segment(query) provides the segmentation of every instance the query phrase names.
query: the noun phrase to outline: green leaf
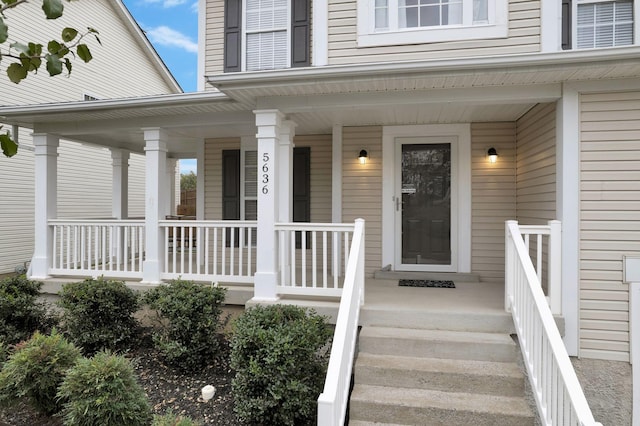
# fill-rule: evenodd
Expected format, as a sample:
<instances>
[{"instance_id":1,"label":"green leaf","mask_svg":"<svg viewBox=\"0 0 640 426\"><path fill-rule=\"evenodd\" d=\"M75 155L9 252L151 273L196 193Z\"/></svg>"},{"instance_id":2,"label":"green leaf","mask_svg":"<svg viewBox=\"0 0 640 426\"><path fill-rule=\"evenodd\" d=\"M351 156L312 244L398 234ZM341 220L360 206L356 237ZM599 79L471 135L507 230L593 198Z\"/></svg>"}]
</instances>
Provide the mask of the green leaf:
<instances>
[{"instance_id":1,"label":"green leaf","mask_svg":"<svg viewBox=\"0 0 640 426\"><path fill-rule=\"evenodd\" d=\"M8 36L8 27L4 21L2 17L0 17L0 43L4 43L7 40Z\"/></svg>"},{"instance_id":2,"label":"green leaf","mask_svg":"<svg viewBox=\"0 0 640 426\"><path fill-rule=\"evenodd\" d=\"M73 28L69 27L65 27L62 31L62 38L64 42L69 42L73 40L77 35L78 31Z\"/></svg>"},{"instance_id":3,"label":"green leaf","mask_svg":"<svg viewBox=\"0 0 640 426\"><path fill-rule=\"evenodd\" d=\"M28 45L29 49L29 56L40 56L42 55L42 51L43 45L30 42Z\"/></svg>"},{"instance_id":4,"label":"green leaf","mask_svg":"<svg viewBox=\"0 0 640 426\"><path fill-rule=\"evenodd\" d=\"M60 50L62 46L60 43L55 40L52 40L48 42L47 49L49 53L53 54L57 54Z\"/></svg>"},{"instance_id":5,"label":"green leaf","mask_svg":"<svg viewBox=\"0 0 640 426\"><path fill-rule=\"evenodd\" d=\"M89 49L86 44L81 44L77 46L77 53L80 58L86 63L90 61L92 58L92 56Z\"/></svg>"},{"instance_id":6,"label":"green leaf","mask_svg":"<svg viewBox=\"0 0 640 426\"><path fill-rule=\"evenodd\" d=\"M17 84L22 80L27 77L27 73L28 69L21 64L16 62L11 64L7 69L7 75L11 81Z\"/></svg>"},{"instance_id":7,"label":"green leaf","mask_svg":"<svg viewBox=\"0 0 640 426\"><path fill-rule=\"evenodd\" d=\"M49 19L56 19L62 16L64 7L62 1L63 0L43 0L42 8L48 20Z\"/></svg>"},{"instance_id":8,"label":"green leaf","mask_svg":"<svg viewBox=\"0 0 640 426\"><path fill-rule=\"evenodd\" d=\"M12 48L16 50L21 53L28 54L29 52L29 48L27 45L17 42L13 42L15 43L10 44L10 48Z\"/></svg>"},{"instance_id":9,"label":"green leaf","mask_svg":"<svg viewBox=\"0 0 640 426\"><path fill-rule=\"evenodd\" d=\"M46 64L47 72L48 70L50 76L54 76L60 74L62 71L62 66L63 66L62 62L58 56L59 55L54 55L48 54L50 55L46 55L46 59L47 65Z\"/></svg>"},{"instance_id":10,"label":"green leaf","mask_svg":"<svg viewBox=\"0 0 640 426\"><path fill-rule=\"evenodd\" d=\"M69 58L65 58L64 61L65 67L67 71L68 74L70 74L72 69L72 64Z\"/></svg>"},{"instance_id":11,"label":"green leaf","mask_svg":"<svg viewBox=\"0 0 640 426\"><path fill-rule=\"evenodd\" d=\"M0 146L5 156L10 157L14 156L17 152L18 146L11 138L8 134L2 134L0 137Z\"/></svg>"}]
</instances>

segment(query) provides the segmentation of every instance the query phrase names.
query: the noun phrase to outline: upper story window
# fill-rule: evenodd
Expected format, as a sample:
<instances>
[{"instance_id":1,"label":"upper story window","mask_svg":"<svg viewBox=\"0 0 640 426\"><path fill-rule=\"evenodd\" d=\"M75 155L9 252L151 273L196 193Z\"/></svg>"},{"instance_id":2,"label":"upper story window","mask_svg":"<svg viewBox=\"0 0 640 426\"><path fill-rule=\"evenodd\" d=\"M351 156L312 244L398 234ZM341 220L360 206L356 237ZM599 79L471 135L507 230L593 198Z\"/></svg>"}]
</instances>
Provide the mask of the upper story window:
<instances>
[{"instance_id":1,"label":"upper story window","mask_svg":"<svg viewBox=\"0 0 640 426\"><path fill-rule=\"evenodd\" d=\"M225 47L224 72L269 70L310 65L310 0L225 0Z\"/></svg>"},{"instance_id":2,"label":"upper story window","mask_svg":"<svg viewBox=\"0 0 640 426\"><path fill-rule=\"evenodd\" d=\"M632 0L579 0L575 1L563 0L563 49L572 49L601 48L630 45L634 43L634 13Z\"/></svg>"},{"instance_id":3,"label":"upper story window","mask_svg":"<svg viewBox=\"0 0 640 426\"><path fill-rule=\"evenodd\" d=\"M358 46L368 46L434 42L503 37L507 37L507 0L358 0Z\"/></svg>"}]
</instances>

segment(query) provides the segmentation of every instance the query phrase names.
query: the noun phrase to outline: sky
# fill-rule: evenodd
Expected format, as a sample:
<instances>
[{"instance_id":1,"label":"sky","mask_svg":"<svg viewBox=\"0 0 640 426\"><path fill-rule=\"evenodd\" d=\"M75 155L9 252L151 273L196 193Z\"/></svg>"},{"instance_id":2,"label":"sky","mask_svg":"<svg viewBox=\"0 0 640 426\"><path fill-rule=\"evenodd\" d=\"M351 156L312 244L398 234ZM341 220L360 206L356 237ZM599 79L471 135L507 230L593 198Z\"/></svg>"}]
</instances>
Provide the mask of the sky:
<instances>
[{"instance_id":1,"label":"sky","mask_svg":"<svg viewBox=\"0 0 640 426\"><path fill-rule=\"evenodd\" d=\"M198 0L123 0L123 1L177 81L185 92L193 92L197 90L197 70ZM196 160L180 159L180 173L196 172Z\"/></svg>"},{"instance_id":2,"label":"sky","mask_svg":"<svg viewBox=\"0 0 640 426\"><path fill-rule=\"evenodd\" d=\"M156 50L185 92L194 92L197 88L197 68L198 0L122 0L141 27Z\"/></svg>"}]
</instances>

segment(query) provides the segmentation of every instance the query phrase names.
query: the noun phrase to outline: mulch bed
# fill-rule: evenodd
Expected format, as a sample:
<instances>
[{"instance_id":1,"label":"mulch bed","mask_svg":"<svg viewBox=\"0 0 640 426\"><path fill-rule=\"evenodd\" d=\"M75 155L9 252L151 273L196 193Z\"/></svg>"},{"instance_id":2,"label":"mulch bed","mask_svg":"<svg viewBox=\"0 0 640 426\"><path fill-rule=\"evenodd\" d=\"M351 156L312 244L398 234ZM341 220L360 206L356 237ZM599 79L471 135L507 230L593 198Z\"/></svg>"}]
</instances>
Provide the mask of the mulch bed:
<instances>
[{"instance_id":1,"label":"mulch bed","mask_svg":"<svg viewBox=\"0 0 640 426\"><path fill-rule=\"evenodd\" d=\"M229 344L224 338L220 355L211 365L195 372L184 372L165 365L159 352L150 345L149 339L144 338L140 340L140 347L125 355L134 361L134 366L139 382L146 391L154 414L165 414L169 409L175 414L187 416L203 425L237 425L241 423L236 417L233 411L233 400L231 394L231 383L234 373L229 364ZM38 415L25 404L0 410L0 426L62 426L60 418ZM212 400L204 402L201 397L201 388L207 385L212 385L217 389Z\"/></svg>"}]
</instances>

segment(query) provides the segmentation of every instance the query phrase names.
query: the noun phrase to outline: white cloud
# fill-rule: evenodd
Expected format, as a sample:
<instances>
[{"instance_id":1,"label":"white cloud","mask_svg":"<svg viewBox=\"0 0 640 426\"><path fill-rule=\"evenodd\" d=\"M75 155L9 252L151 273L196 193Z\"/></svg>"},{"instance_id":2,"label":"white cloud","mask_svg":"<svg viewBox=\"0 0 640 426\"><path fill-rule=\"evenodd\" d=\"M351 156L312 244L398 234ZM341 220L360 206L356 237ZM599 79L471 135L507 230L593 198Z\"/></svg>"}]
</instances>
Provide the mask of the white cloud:
<instances>
[{"instance_id":1,"label":"white cloud","mask_svg":"<svg viewBox=\"0 0 640 426\"><path fill-rule=\"evenodd\" d=\"M191 11L194 13L198 13L199 9L199 5L198 1L196 1L192 3L191 7Z\"/></svg>"},{"instance_id":2,"label":"white cloud","mask_svg":"<svg viewBox=\"0 0 640 426\"><path fill-rule=\"evenodd\" d=\"M147 29L146 32L151 42L159 45L171 47L177 47L192 53L198 53L198 44L192 40L187 36L177 31L166 26L159 26L151 29Z\"/></svg>"},{"instance_id":3,"label":"white cloud","mask_svg":"<svg viewBox=\"0 0 640 426\"><path fill-rule=\"evenodd\" d=\"M161 3L163 8L168 8L185 4L191 0L143 0L145 4L146 3L151 4L156 4Z\"/></svg>"}]
</instances>

